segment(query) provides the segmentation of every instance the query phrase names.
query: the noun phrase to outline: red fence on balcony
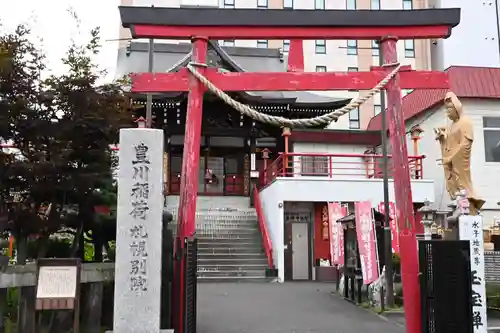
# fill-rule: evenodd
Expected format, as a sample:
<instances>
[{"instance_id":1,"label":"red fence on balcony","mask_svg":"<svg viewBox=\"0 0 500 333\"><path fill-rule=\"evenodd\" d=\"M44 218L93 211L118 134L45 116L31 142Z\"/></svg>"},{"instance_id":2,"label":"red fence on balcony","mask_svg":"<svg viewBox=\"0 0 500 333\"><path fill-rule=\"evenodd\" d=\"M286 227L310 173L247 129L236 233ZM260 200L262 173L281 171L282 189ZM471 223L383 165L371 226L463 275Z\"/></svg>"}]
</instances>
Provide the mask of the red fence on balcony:
<instances>
[{"instance_id":1,"label":"red fence on balcony","mask_svg":"<svg viewBox=\"0 0 500 333\"><path fill-rule=\"evenodd\" d=\"M372 179L383 178L383 156L374 154L336 154L314 153L281 153L279 157L268 166L261 176L260 184L265 186L278 177L320 177L336 179ZM423 179L422 160L426 157L423 155L418 156L408 156L408 162L410 173L412 179ZM388 175L391 179L393 172L392 157L389 154L388 167Z\"/></svg>"},{"instance_id":2,"label":"red fence on balcony","mask_svg":"<svg viewBox=\"0 0 500 333\"><path fill-rule=\"evenodd\" d=\"M262 206L259 195L259 191L255 185L253 189L254 202L260 230L262 235L263 243L268 262L268 266L270 269L274 269L272 243L268 230L267 225L265 219L265 215L263 211Z\"/></svg>"}]
</instances>

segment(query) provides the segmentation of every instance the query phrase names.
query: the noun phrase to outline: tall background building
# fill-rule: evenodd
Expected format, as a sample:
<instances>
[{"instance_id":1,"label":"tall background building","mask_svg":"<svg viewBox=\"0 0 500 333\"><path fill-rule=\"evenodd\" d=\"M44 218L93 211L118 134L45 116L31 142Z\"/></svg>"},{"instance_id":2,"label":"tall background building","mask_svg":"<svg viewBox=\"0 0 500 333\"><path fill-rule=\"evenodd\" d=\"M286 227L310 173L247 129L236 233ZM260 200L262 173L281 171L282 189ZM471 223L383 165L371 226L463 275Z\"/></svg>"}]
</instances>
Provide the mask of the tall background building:
<instances>
[{"instance_id":1,"label":"tall background building","mask_svg":"<svg viewBox=\"0 0 500 333\"><path fill-rule=\"evenodd\" d=\"M409 40L399 41L398 46L399 61L404 65L409 65L418 70L434 69L441 70L454 66L500 67L500 25L499 20L500 4L498 0L334 0L122 0L122 5L174 7L189 6L210 6L230 9L237 8L280 9L313 9L317 10L332 9L355 10L403 9L407 10L427 8L449 8L458 7L462 9L460 24L454 28L450 38L443 40ZM375 41L338 40L333 41L318 40L304 42L305 71L368 71L370 66L379 64L378 49ZM381 111L380 97L377 96L346 117L342 117L339 122L331 125L332 128L347 129L366 129L370 119ZM269 48L281 48L286 54L290 44L287 40L227 40L219 42L224 46L235 46ZM359 92L342 91L338 92L320 92L327 95L337 97L354 97ZM130 36L128 29L120 29L121 48ZM160 41L174 43L178 41Z\"/></svg>"}]
</instances>

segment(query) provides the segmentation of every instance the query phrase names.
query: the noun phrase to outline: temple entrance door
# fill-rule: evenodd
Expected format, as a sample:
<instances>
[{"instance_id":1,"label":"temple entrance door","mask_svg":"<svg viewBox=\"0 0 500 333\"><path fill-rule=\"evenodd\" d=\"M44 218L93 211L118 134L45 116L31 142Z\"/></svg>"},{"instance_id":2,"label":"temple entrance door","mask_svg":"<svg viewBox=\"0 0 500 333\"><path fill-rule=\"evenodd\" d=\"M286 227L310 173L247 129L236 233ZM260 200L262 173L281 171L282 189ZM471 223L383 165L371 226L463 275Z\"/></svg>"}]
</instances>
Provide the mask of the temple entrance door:
<instances>
[{"instance_id":1,"label":"temple entrance door","mask_svg":"<svg viewBox=\"0 0 500 333\"><path fill-rule=\"evenodd\" d=\"M215 138L208 139L201 144L198 177L198 195L227 196L241 196L245 195L245 175L250 171L245 169L245 155L248 153L240 140L230 140L236 138ZM184 138L177 139L173 145L171 142L169 154L170 155L169 170L170 175L169 182L169 194L178 196L180 189L182 162L182 156L183 152L180 143Z\"/></svg>"},{"instance_id":2,"label":"temple entrance door","mask_svg":"<svg viewBox=\"0 0 500 333\"><path fill-rule=\"evenodd\" d=\"M206 166L204 178L205 188L203 192L206 194L219 195L224 195L224 177L225 179L224 170L224 157L215 157L207 156L206 159Z\"/></svg>"}]
</instances>

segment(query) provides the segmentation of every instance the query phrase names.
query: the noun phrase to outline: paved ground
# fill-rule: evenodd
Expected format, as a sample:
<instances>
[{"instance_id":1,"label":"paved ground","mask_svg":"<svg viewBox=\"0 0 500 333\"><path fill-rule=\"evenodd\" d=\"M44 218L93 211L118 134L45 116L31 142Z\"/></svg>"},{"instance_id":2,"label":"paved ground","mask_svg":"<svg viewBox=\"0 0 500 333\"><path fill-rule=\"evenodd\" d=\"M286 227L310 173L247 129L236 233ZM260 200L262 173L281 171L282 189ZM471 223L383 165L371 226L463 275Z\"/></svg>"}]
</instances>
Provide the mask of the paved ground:
<instances>
[{"instance_id":1,"label":"paved ground","mask_svg":"<svg viewBox=\"0 0 500 333\"><path fill-rule=\"evenodd\" d=\"M497 312L489 312L488 315L488 332L495 333L500 333L500 314ZM401 326L401 327L405 327L405 323L404 312L388 312L383 314L389 321Z\"/></svg>"},{"instance_id":2,"label":"paved ground","mask_svg":"<svg viewBox=\"0 0 500 333\"><path fill-rule=\"evenodd\" d=\"M198 287L198 333L361 333L365 332L404 333L403 328L363 309L357 307L338 297L330 294L334 287L332 284L302 282L290 283L281 284L273 283L200 283Z\"/></svg>"}]
</instances>

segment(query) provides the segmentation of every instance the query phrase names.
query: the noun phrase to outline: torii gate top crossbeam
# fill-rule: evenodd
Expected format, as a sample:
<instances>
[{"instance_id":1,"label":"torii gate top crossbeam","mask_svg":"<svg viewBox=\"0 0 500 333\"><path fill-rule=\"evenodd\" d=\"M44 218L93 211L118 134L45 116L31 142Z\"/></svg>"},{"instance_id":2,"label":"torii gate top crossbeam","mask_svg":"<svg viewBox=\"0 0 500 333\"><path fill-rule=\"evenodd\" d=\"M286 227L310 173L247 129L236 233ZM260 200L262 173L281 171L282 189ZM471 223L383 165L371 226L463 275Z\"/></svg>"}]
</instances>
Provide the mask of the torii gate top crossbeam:
<instances>
[{"instance_id":1,"label":"torii gate top crossbeam","mask_svg":"<svg viewBox=\"0 0 500 333\"><path fill-rule=\"evenodd\" d=\"M379 40L388 36L404 39L448 38L452 28L460 22L460 8L444 9L400 10L280 10L236 9L140 7L120 6L120 13L123 26L131 29L133 38L189 39L196 36L201 36L211 39L337 39Z\"/></svg>"}]
</instances>

